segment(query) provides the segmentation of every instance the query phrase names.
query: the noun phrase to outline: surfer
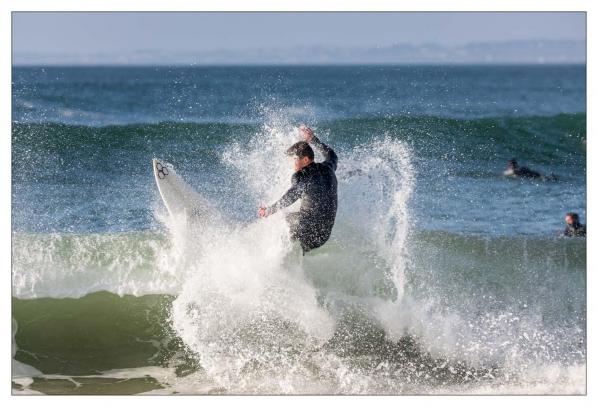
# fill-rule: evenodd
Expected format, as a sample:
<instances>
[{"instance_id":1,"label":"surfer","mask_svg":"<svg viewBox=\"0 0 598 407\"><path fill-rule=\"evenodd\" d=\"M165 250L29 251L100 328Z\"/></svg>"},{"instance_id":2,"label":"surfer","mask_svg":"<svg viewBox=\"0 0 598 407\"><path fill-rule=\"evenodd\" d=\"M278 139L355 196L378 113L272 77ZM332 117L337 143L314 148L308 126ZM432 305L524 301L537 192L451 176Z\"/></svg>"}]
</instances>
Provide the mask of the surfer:
<instances>
[{"instance_id":1,"label":"surfer","mask_svg":"<svg viewBox=\"0 0 598 407\"><path fill-rule=\"evenodd\" d=\"M579 217L578 213L568 212L565 217L566 227L563 234L568 237L586 237L586 226L580 223Z\"/></svg>"},{"instance_id":2,"label":"surfer","mask_svg":"<svg viewBox=\"0 0 598 407\"><path fill-rule=\"evenodd\" d=\"M517 162L514 158L509 161L505 170L503 174L506 176L515 176L527 178L541 178L542 176L541 174L526 167L520 167Z\"/></svg>"},{"instance_id":3,"label":"surfer","mask_svg":"<svg viewBox=\"0 0 598 407\"><path fill-rule=\"evenodd\" d=\"M298 129L306 141L300 141L292 145L285 153L294 159L294 173L291 180L292 187L273 205L259 208L258 217L266 217L290 205L301 198L301 206L299 212L289 213L286 217L292 239L299 241L304 253L321 246L329 239L334 224L337 208L337 180L335 174L338 159L334 151L315 136L312 129L302 124ZM314 161L314 152L310 144L321 152L325 160L319 164Z\"/></svg>"}]
</instances>

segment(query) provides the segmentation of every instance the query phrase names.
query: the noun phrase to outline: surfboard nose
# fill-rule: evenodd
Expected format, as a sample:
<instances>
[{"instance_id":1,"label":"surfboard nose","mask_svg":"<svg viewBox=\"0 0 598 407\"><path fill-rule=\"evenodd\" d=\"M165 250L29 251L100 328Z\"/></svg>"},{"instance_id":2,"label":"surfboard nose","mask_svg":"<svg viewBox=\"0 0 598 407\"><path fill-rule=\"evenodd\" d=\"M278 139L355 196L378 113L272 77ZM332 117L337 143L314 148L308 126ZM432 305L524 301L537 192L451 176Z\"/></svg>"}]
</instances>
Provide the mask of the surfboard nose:
<instances>
[{"instance_id":1,"label":"surfboard nose","mask_svg":"<svg viewBox=\"0 0 598 407\"><path fill-rule=\"evenodd\" d=\"M166 178L169 174L170 173L169 169L165 163L156 158L155 157L152 161L153 163L153 167L155 176L162 180Z\"/></svg>"},{"instance_id":2,"label":"surfboard nose","mask_svg":"<svg viewBox=\"0 0 598 407\"><path fill-rule=\"evenodd\" d=\"M154 169L158 169L158 170L162 167L164 166L164 161L158 158L153 158L152 163ZM158 168L159 166L160 168Z\"/></svg>"}]
</instances>

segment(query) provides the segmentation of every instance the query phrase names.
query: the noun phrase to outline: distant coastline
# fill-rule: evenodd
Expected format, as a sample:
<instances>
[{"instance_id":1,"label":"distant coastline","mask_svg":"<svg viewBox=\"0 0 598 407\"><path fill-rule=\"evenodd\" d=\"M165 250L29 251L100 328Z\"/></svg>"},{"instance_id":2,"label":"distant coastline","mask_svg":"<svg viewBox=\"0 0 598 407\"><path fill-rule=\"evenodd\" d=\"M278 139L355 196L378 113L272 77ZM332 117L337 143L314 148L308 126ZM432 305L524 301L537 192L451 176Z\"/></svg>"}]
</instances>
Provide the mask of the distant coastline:
<instances>
[{"instance_id":1,"label":"distant coastline","mask_svg":"<svg viewBox=\"0 0 598 407\"><path fill-rule=\"evenodd\" d=\"M55 54L30 53L13 50L12 66L170 66L183 65L187 66L248 65L431 65L577 65L586 63L586 41L574 40L533 40L529 41L492 42L471 43L452 47L435 44L413 45L399 43L383 47L355 47L349 48L320 46L316 47L262 48L237 50L225 49L218 49L210 51L197 51L139 50L123 53Z\"/></svg>"}]
</instances>

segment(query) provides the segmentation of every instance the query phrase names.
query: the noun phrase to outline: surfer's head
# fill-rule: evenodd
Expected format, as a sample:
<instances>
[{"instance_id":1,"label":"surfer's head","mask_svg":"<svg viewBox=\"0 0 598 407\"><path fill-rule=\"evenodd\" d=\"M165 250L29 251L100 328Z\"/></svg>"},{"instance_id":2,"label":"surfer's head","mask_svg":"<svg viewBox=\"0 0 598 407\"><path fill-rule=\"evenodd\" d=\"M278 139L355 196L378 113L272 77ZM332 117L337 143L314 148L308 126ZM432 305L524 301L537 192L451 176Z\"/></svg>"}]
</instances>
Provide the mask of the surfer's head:
<instances>
[{"instance_id":1,"label":"surfer's head","mask_svg":"<svg viewBox=\"0 0 598 407\"><path fill-rule=\"evenodd\" d=\"M569 212L568 212L565 217L565 221L567 225L574 225L579 224L579 216L577 213Z\"/></svg>"},{"instance_id":2,"label":"surfer's head","mask_svg":"<svg viewBox=\"0 0 598 407\"><path fill-rule=\"evenodd\" d=\"M313 162L314 158L314 153L312 148L307 142L303 141L299 141L288 148L285 154L294 158L294 168L296 172Z\"/></svg>"},{"instance_id":3,"label":"surfer's head","mask_svg":"<svg viewBox=\"0 0 598 407\"><path fill-rule=\"evenodd\" d=\"M510 160L509 161L507 165L507 169L511 169L514 170L518 169L519 166L517 160L514 158Z\"/></svg>"},{"instance_id":4,"label":"surfer's head","mask_svg":"<svg viewBox=\"0 0 598 407\"><path fill-rule=\"evenodd\" d=\"M512 176L516 175L516 171L517 171L519 167L517 162L515 158L514 158L510 160L509 160L507 164L506 168L503 173L506 176Z\"/></svg>"}]
</instances>

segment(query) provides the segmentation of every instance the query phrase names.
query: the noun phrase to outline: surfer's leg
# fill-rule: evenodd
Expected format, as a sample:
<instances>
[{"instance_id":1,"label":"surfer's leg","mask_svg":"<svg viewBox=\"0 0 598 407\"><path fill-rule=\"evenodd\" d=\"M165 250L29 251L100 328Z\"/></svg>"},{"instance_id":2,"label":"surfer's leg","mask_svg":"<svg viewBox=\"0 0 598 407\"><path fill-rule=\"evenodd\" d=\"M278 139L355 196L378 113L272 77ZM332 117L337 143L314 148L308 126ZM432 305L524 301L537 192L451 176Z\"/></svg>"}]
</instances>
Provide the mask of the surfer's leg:
<instances>
[{"instance_id":1,"label":"surfer's leg","mask_svg":"<svg viewBox=\"0 0 598 407\"><path fill-rule=\"evenodd\" d=\"M283 261L283 265L285 269L290 270L296 269L297 267L302 268L304 252L303 246L300 240L294 235L296 231L291 228L291 247L289 252L287 252Z\"/></svg>"},{"instance_id":2,"label":"surfer's leg","mask_svg":"<svg viewBox=\"0 0 598 407\"><path fill-rule=\"evenodd\" d=\"M300 213L296 212L287 215L286 219L289 226L289 229L291 240L298 243L302 250L301 252L303 256L307 252L313 248L310 242L310 233L306 231L305 224L305 219L302 219Z\"/></svg>"},{"instance_id":3,"label":"surfer's leg","mask_svg":"<svg viewBox=\"0 0 598 407\"><path fill-rule=\"evenodd\" d=\"M300 213L296 212L294 212L286 215L286 220L289 227L290 236L292 240L299 240L299 235L300 217Z\"/></svg>"},{"instance_id":4,"label":"surfer's leg","mask_svg":"<svg viewBox=\"0 0 598 407\"><path fill-rule=\"evenodd\" d=\"M297 259L295 262L303 260L302 258L306 251L302 238L301 227L301 220L299 212L294 212L286 215L286 220L289 227L289 233L291 238L292 244L292 252L291 257Z\"/></svg>"}]
</instances>

